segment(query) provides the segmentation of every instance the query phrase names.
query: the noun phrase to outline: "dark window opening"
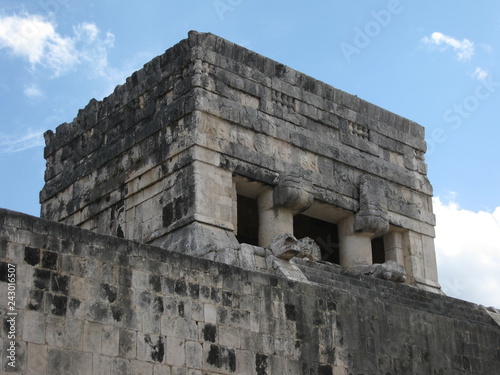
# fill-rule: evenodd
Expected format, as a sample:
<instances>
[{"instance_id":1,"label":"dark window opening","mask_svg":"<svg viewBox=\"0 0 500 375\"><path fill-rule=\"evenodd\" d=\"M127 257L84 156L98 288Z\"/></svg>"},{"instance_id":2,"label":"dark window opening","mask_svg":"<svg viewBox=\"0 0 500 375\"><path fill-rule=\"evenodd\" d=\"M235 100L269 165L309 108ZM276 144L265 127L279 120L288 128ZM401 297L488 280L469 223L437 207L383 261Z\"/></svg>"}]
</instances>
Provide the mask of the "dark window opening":
<instances>
[{"instance_id":1,"label":"dark window opening","mask_svg":"<svg viewBox=\"0 0 500 375\"><path fill-rule=\"evenodd\" d=\"M258 210L257 200L243 196L237 194L237 233L236 237L239 242L248 244L258 246L259 215Z\"/></svg>"},{"instance_id":2,"label":"dark window opening","mask_svg":"<svg viewBox=\"0 0 500 375\"><path fill-rule=\"evenodd\" d=\"M294 216L294 236L298 239L309 237L313 239L319 246L321 250L322 260L338 264L340 263L339 258L339 242L337 225L322 220L299 214L299 215Z\"/></svg>"},{"instance_id":3,"label":"dark window opening","mask_svg":"<svg viewBox=\"0 0 500 375\"><path fill-rule=\"evenodd\" d=\"M385 261L385 251L384 242L382 237L377 237L379 238L376 238L371 241L372 253L372 262L375 263L384 263Z\"/></svg>"}]
</instances>

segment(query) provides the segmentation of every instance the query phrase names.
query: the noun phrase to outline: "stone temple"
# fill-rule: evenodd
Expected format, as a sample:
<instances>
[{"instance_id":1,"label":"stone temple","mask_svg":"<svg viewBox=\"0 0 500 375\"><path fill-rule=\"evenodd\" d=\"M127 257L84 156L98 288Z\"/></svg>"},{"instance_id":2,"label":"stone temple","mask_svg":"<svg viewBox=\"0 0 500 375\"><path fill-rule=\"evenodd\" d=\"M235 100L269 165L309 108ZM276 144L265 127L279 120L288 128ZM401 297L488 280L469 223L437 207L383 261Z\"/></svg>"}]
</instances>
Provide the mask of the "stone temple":
<instances>
[{"instance_id":1,"label":"stone temple","mask_svg":"<svg viewBox=\"0 0 500 375\"><path fill-rule=\"evenodd\" d=\"M288 233L338 245L325 248L322 255L348 270L372 264L374 260L394 260L406 268L409 283L430 290L439 291L433 242L435 221L431 202L432 188L426 177L424 130L421 126L214 36L192 33L188 39L148 64L102 102L92 101L72 123L60 125L55 134L46 133L47 182L41 194L42 217L99 232L190 254L204 255L211 244L215 249L237 248L240 243L269 247L277 235Z\"/></svg>"},{"instance_id":2,"label":"stone temple","mask_svg":"<svg viewBox=\"0 0 500 375\"><path fill-rule=\"evenodd\" d=\"M0 364L2 371L29 374L146 374L150 375L265 374L349 375L366 374L496 374L500 366L500 312L444 296L438 282L434 241L435 218L432 211L432 188L426 176L424 127L214 35L190 31L188 38L145 65L103 101L92 100L73 120L45 133L46 183L40 195L41 219L0 209L0 258L3 326L1 346L3 353L15 352L15 364L3 354ZM8 324L7 274L16 266L16 318L14 347L9 336L13 326Z\"/></svg>"}]
</instances>

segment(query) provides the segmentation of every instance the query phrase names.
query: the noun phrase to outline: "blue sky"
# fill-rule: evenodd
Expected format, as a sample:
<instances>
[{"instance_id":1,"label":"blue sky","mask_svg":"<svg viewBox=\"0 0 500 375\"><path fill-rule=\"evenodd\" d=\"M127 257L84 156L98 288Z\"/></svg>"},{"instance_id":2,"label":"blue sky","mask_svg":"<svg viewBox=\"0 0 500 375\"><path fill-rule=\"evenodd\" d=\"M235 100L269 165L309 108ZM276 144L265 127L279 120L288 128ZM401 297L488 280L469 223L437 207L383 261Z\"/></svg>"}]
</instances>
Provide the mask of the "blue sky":
<instances>
[{"instance_id":1,"label":"blue sky","mask_svg":"<svg viewBox=\"0 0 500 375\"><path fill-rule=\"evenodd\" d=\"M48 0L22 1L0 0L0 164L0 207L39 216L38 194L43 185L43 132L73 119L91 98L102 99L145 63L186 37L189 30L211 32L419 123L424 126L429 149L426 158L435 196L434 204L438 222L436 242L441 285L447 294L486 305L500 306L500 171L498 144L500 137L500 2L493 0L474 2L444 0L437 2L402 0L372 1L305 1L218 0L166 1L162 0L78 2L74 0Z\"/></svg>"}]
</instances>

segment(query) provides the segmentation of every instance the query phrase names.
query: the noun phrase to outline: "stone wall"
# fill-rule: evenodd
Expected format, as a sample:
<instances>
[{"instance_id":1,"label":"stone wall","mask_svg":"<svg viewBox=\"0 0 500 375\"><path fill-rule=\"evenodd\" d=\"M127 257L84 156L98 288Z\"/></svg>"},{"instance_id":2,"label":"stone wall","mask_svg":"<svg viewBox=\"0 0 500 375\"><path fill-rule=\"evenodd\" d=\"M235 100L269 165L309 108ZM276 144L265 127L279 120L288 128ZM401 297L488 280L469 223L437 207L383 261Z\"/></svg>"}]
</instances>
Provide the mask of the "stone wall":
<instances>
[{"instance_id":1,"label":"stone wall","mask_svg":"<svg viewBox=\"0 0 500 375\"><path fill-rule=\"evenodd\" d=\"M479 306L421 290L410 286L356 276L333 265L296 260L295 266L307 277L300 282L190 256L168 249L163 249L1 209L0 214L0 300L2 319L0 372L41 375L83 374L118 375L122 374L163 375L250 374L254 375L295 374L339 375L358 374L458 374L493 375L500 367L500 328L493 318L499 316ZM15 300L17 313L15 326L16 368L11 368L5 354L10 347L7 284L8 263L16 266Z\"/></svg>"},{"instance_id":2,"label":"stone wall","mask_svg":"<svg viewBox=\"0 0 500 375\"><path fill-rule=\"evenodd\" d=\"M268 248L274 236L293 232L294 217L299 213L339 225L341 266L352 270L372 264L371 240L384 237L386 258L402 264L406 268L408 283L439 292L433 239L435 219L432 210L432 189L426 176L424 128L417 124L214 35L191 32L189 37L148 63L100 103L94 100L71 122L46 133L46 183L41 195L42 217L103 233L193 254L210 245L218 247L238 247L237 195L259 200L259 245Z\"/></svg>"}]
</instances>

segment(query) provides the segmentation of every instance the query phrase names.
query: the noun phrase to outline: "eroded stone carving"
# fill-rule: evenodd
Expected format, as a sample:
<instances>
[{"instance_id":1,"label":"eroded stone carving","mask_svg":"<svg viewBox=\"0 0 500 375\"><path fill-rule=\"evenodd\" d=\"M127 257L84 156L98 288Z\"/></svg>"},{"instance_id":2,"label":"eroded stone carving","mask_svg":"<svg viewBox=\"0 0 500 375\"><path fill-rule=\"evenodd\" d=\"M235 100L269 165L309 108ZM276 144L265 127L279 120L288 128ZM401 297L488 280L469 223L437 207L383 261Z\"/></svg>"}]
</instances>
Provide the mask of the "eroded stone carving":
<instances>
[{"instance_id":1,"label":"eroded stone carving","mask_svg":"<svg viewBox=\"0 0 500 375\"><path fill-rule=\"evenodd\" d=\"M359 211L356 215L354 225L355 231L359 233L372 233L376 237L383 235L389 230L389 224L387 210L387 202L385 194L386 187L386 183L381 179L366 175L361 177L359 192Z\"/></svg>"},{"instance_id":2,"label":"eroded stone carving","mask_svg":"<svg viewBox=\"0 0 500 375\"><path fill-rule=\"evenodd\" d=\"M386 262L381 264L373 264L359 271L359 274L370 276L387 280L399 283L405 283L407 278L406 277L406 272L403 266L394 261L390 260Z\"/></svg>"},{"instance_id":3,"label":"eroded stone carving","mask_svg":"<svg viewBox=\"0 0 500 375\"><path fill-rule=\"evenodd\" d=\"M289 260L295 257L302 258L306 258L312 261L319 261L321 258L321 252L319 247L314 240L308 237L298 240L292 235L287 233L276 237L271 246L271 250L276 257L283 260Z\"/></svg>"},{"instance_id":4,"label":"eroded stone carving","mask_svg":"<svg viewBox=\"0 0 500 375\"><path fill-rule=\"evenodd\" d=\"M307 209L313 204L313 195L308 190L309 183L302 177L292 174L284 174L280 174L280 180L278 186L273 191L273 198L275 206L286 208L298 213Z\"/></svg>"},{"instance_id":5,"label":"eroded stone carving","mask_svg":"<svg viewBox=\"0 0 500 375\"><path fill-rule=\"evenodd\" d=\"M348 132L352 135L358 136L359 137L363 139L369 140L370 134L370 132L368 128L362 125L356 123L350 122L349 123L348 128Z\"/></svg>"},{"instance_id":6,"label":"eroded stone carving","mask_svg":"<svg viewBox=\"0 0 500 375\"><path fill-rule=\"evenodd\" d=\"M272 102L290 110L295 110L295 98L292 97L281 92L274 90L272 90Z\"/></svg>"}]
</instances>

